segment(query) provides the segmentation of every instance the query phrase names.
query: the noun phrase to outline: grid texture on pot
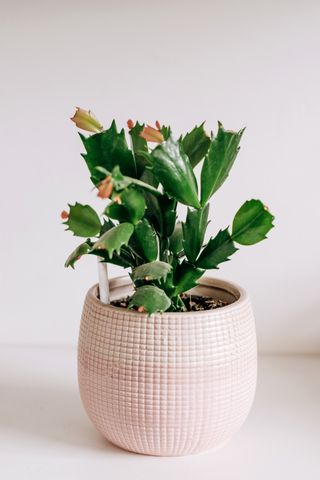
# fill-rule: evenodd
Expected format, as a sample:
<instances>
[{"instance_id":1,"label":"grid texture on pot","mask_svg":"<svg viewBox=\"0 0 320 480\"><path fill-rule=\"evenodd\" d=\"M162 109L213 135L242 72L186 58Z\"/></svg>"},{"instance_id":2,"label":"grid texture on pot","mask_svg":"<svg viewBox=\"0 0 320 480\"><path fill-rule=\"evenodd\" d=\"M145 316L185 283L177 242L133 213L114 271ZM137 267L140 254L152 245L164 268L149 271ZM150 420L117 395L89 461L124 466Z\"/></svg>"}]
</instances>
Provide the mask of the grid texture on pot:
<instances>
[{"instance_id":1,"label":"grid texture on pot","mask_svg":"<svg viewBox=\"0 0 320 480\"><path fill-rule=\"evenodd\" d=\"M81 323L78 354L78 365L80 392L84 406L90 418L99 431L111 442L127 450L152 455L186 455L218 446L228 440L242 424L250 409L254 396L256 381L256 342L254 322L250 303L248 299L217 310L192 314L180 315L167 313L148 316L101 304L95 297L95 291L91 288L86 297Z\"/></svg>"}]
</instances>

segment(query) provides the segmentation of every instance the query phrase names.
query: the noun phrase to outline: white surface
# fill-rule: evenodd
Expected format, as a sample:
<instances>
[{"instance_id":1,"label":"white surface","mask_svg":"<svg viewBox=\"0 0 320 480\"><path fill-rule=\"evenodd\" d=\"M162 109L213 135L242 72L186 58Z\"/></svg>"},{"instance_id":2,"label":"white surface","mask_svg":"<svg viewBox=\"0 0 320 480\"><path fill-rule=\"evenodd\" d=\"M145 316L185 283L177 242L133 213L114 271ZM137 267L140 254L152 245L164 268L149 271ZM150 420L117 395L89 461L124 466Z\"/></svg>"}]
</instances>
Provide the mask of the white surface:
<instances>
[{"instance_id":1,"label":"white surface","mask_svg":"<svg viewBox=\"0 0 320 480\"><path fill-rule=\"evenodd\" d=\"M319 292L320 254L316 239L320 237L320 224L318 220L320 163L319 158L320 2L316 0L274 0L259 2L253 0L215 1L209 0L152 2L148 1L74 0L39 1L11 0L0 4L1 104L1 218L3 246L0 250L1 277L0 338L5 343L76 344L80 312L85 292L97 280L96 261L85 257L75 272L63 270L64 259L79 241L63 231L58 215L68 202L93 202L102 211L102 202L95 199L84 162L80 156L82 148L74 127L69 120L75 105L91 108L102 122L108 126L114 116L122 126L130 118L151 122L171 122L177 134L206 119L208 131L215 128L219 118L227 128L236 129L247 126L240 154L228 181L217 194L212 205L210 230L213 234L221 227L229 225L235 212L246 199L261 197L276 216L276 229L270 233L270 239L254 247L243 247L220 271L211 273L237 282L248 289L254 301L261 351L320 352ZM111 267L111 277L120 270Z\"/></svg>"},{"instance_id":2,"label":"white surface","mask_svg":"<svg viewBox=\"0 0 320 480\"><path fill-rule=\"evenodd\" d=\"M320 472L319 450L320 430L320 357L260 357L258 389L253 409L245 425L229 444L217 451L210 451L197 456L173 458L148 457L125 452L109 444L96 432L83 411L77 390L76 375L76 353L74 349L12 348L1 348L0 353L1 376L0 409L0 462L1 478L8 480L57 480L104 478L122 480L130 478L145 480L176 479L193 480L232 479L245 480L296 479L307 478L311 480L319 478Z\"/></svg>"}]
</instances>

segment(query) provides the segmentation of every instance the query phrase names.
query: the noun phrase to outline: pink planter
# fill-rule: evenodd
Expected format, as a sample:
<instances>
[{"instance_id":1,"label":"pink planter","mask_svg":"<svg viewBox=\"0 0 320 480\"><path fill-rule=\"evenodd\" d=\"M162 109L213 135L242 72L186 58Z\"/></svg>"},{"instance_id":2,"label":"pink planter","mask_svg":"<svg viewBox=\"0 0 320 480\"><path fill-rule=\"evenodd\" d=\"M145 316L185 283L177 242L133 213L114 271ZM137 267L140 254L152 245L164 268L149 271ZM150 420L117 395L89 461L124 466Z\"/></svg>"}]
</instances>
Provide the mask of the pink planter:
<instances>
[{"instance_id":1,"label":"pink planter","mask_svg":"<svg viewBox=\"0 0 320 480\"><path fill-rule=\"evenodd\" d=\"M256 341L254 321L249 299L243 289L231 283L204 277L194 291L202 295L215 296L234 303L212 311L189 313L169 313L148 315L102 304L97 296L97 285L90 289L86 298L81 323L78 356L80 394L88 415L98 430L111 442L127 450L144 454L168 456L185 455L202 451L225 443L237 431L248 415L254 396L256 381ZM131 288L129 277L120 277L110 281L111 298L119 298L130 294Z\"/></svg>"}]
</instances>

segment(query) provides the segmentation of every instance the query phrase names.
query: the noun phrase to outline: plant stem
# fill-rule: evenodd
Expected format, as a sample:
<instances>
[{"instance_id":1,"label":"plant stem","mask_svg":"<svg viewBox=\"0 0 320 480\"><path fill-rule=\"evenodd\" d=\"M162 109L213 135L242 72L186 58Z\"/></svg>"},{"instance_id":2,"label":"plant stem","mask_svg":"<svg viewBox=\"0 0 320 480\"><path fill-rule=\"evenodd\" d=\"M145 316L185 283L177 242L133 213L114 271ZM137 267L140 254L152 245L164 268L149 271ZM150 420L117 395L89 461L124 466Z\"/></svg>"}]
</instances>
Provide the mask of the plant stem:
<instances>
[{"instance_id":1,"label":"plant stem","mask_svg":"<svg viewBox=\"0 0 320 480\"><path fill-rule=\"evenodd\" d=\"M162 196L162 193L154 187L138 179L133 178L124 176L124 178L130 180L132 184L134 184L141 187L142 188L159 197Z\"/></svg>"},{"instance_id":2,"label":"plant stem","mask_svg":"<svg viewBox=\"0 0 320 480\"><path fill-rule=\"evenodd\" d=\"M182 311L186 311L187 309L185 305L180 296L179 294L178 297L178 303L180 306Z\"/></svg>"}]
</instances>

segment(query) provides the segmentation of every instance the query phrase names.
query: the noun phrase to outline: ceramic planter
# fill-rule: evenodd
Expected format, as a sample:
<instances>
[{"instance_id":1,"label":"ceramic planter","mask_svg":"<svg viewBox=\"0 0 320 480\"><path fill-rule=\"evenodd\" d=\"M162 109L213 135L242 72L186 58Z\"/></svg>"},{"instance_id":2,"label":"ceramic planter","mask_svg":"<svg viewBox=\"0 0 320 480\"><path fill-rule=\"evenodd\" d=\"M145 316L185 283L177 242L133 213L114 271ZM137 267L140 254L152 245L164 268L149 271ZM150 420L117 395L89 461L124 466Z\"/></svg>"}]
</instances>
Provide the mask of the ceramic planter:
<instances>
[{"instance_id":1,"label":"ceramic planter","mask_svg":"<svg viewBox=\"0 0 320 480\"><path fill-rule=\"evenodd\" d=\"M254 397L257 367L255 326L250 302L245 291L232 283L204 277L192 293L222 298L231 304L215 310L201 312L155 314L151 316L100 303L97 285L90 289L85 300L80 330L78 358L80 392L85 409L96 428L111 442L127 450L144 454L168 456L187 455L222 445L231 438L247 417ZM132 288L129 277L120 277L110 281L111 299L124 297L131 293Z\"/></svg>"}]
</instances>

